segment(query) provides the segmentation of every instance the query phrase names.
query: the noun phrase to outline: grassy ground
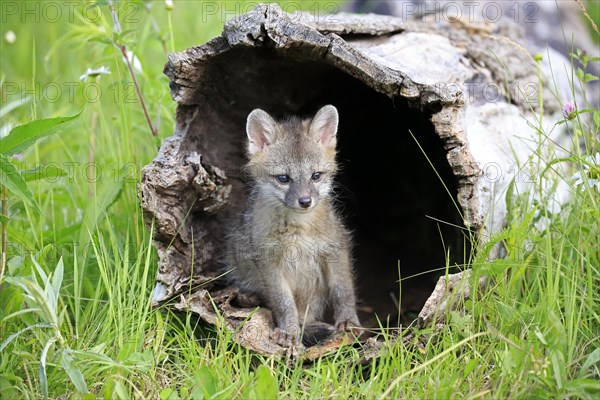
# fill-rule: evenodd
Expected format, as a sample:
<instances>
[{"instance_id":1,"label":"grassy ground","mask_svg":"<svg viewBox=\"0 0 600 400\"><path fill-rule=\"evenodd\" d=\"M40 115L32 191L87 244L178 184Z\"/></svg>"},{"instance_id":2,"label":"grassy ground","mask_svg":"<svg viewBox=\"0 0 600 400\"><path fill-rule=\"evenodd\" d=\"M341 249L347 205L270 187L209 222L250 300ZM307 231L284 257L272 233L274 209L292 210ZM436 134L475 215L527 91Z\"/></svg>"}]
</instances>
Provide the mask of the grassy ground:
<instances>
[{"instance_id":1,"label":"grassy ground","mask_svg":"<svg viewBox=\"0 0 600 400\"><path fill-rule=\"evenodd\" d=\"M78 120L62 132L34 145L17 160L20 168L33 168L43 163L62 168L68 175L29 183L41 211L12 195L8 200L8 266L0 294L0 396L4 398L77 397L243 398L302 397L473 398L484 397L595 398L600 391L600 232L599 191L591 179L600 177L598 162L587 163L584 153L598 153L599 112L581 114L569 123L586 149L568 160L588 178L579 185L567 176L573 199L555 216L527 195L510 195L510 225L491 242L505 242L507 258L487 263L485 249L472 261L475 275L492 275L490 290L463 306L467 313L451 313L451 323L436 334L420 330L411 344L390 344L373 364L361 365L356 349L347 348L308 367L290 366L280 360L255 355L233 344L230 334L218 329L199 335L196 319L150 308L149 300L157 260L141 218L136 188L141 168L155 156L158 142L172 133L175 106L168 94L168 79L161 74L167 52L200 44L219 33L224 20L251 7L244 3L177 2L170 13L162 3L121 2L117 9L124 33L117 39L138 57L142 69L135 71L158 138L152 136L120 51L110 43L113 24L106 4L98 7L57 3L2 2L2 36L12 30L17 38L3 37L1 62L2 106L0 125L3 130L36 118L72 115L83 110ZM540 173L536 181L541 198L562 161L537 153ZM79 80L87 68L109 67L110 74ZM308 3L303 6L330 12L332 2ZM299 3L289 2L289 11Z\"/></svg>"}]
</instances>

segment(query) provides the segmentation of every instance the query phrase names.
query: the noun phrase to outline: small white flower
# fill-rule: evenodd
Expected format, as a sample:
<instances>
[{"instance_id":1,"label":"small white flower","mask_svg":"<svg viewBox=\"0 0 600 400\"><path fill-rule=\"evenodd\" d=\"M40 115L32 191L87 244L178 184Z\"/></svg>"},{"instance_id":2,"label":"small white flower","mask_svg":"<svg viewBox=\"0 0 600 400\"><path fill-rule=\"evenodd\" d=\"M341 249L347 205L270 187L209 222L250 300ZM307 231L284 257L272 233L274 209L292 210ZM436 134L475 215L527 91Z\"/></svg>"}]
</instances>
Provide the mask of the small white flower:
<instances>
[{"instance_id":1,"label":"small white flower","mask_svg":"<svg viewBox=\"0 0 600 400\"><path fill-rule=\"evenodd\" d=\"M546 216L546 213L539 209L536 209L533 219L534 222L533 225L537 230L541 233L545 232L552 224L552 220L551 218L552 214L549 214L550 218ZM527 248L527 244L525 247ZM527 243L527 241L524 242Z\"/></svg>"},{"instance_id":2,"label":"small white flower","mask_svg":"<svg viewBox=\"0 0 600 400\"><path fill-rule=\"evenodd\" d=\"M539 232L543 232L547 230L550 225L551 227L552 222L550 219L544 216L541 216L535 223L534 221L534 226Z\"/></svg>"},{"instance_id":3,"label":"small white flower","mask_svg":"<svg viewBox=\"0 0 600 400\"><path fill-rule=\"evenodd\" d=\"M83 75L81 75L79 79L85 82L89 78L95 78L101 75L101 74L105 74L107 75L111 73L108 67L102 66L98 69L94 69L88 68L86 71Z\"/></svg>"},{"instance_id":4,"label":"small white flower","mask_svg":"<svg viewBox=\"0 0 600 400\"><path fill-rule=\"evenodd\" d=\"M589 155L584 158L585 162L583 164L583 170L577 172L573 175L574 183L577 186L584 185L585 180L589 186L593 188L594 187L600 192L600 153L596 153L595 155Z\"/></svg>"},{"instance_id":5,"label":"small white flower","mask_svg":"<svg viewBox=\"0 0 600 400\"><path fill-rule=\"evenodd\" d=\"M165 0L165 8L170 11L173 10L174 6L173 1L171 0Z\"/></svg>"},{"instance_id":6,"label":"small white flower","mask_svg":"<svg viewBox=\"0 0 600 400\"><path fill-rule=\"evenodd\" d=\"M5 39L7 43L11 44L15 43L16 39L16 35L13 30L8 30L5 34Z\"/></svg>"}]
</instances>

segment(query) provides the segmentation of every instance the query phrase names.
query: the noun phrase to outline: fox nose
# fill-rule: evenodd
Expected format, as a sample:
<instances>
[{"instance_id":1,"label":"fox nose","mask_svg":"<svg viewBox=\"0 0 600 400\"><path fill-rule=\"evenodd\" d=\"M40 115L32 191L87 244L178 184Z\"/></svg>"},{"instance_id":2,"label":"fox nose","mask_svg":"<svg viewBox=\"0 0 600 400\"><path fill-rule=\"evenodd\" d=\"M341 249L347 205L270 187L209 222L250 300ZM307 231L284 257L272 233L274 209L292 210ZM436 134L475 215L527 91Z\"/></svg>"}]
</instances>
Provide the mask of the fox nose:
<instances>
[{"instance_id":1,"label":"fox nose","mask_svg":"<svg viewBox=\"0 0 600 400\"><path fill-rule=\"evenodd\" d=\"M306 196L307 197L302 197L298 199L298 201L299 205L303 208L308 208L312 204L312 200L310 197Z\"/></svg>"}]
</instances>

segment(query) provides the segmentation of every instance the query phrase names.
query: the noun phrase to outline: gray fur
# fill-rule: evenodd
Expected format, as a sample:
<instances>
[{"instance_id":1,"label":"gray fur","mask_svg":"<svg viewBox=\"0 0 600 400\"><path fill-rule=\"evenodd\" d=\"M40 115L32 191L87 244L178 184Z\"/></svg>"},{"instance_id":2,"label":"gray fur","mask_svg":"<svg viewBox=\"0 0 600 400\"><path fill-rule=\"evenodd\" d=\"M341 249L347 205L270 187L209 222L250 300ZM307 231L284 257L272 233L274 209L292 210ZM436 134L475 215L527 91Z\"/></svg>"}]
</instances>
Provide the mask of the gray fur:
<instances>
[{"instance_id":1,"label":"gray fur","mask_svg":"<svg viewBox=\"0 0 600 400\"><path fill-rule=\"evenodd\" d=\"M329 105L320 109L312 119L304 120L293 118L277 123L266 112L256 109L249 114L247 124L249 162L246 168L253 181L253 187L248 198L245 211L229 236L227 251L227 264L232 270L228 275L231 282L247 293L256 294L272 311L276 326L271 336L281 345L290 346L299 343L301 326L321 321L328 305L332 306L336 332L361 326L357 316L350 255L351 240L332 204L331 194L332 184L337 168L335 153L338 114L335 107ZM303 205L298 200L310 198L310 206ZM277 176L289 177L289 182L279 182Z\"/></svg>"}]
</instances>

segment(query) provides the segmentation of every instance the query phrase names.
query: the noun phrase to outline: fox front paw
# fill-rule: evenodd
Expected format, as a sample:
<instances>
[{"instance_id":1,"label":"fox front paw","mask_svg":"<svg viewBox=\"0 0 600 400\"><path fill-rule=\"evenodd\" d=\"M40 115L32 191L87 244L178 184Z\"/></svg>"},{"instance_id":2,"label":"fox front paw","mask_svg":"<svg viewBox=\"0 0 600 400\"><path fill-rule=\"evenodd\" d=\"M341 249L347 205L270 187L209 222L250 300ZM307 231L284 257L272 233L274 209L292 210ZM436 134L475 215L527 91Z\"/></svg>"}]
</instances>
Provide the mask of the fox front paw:
<instances>
[{"instance_id":1,"label":"fox front paw","mask_svg":"<svg viewBox=\"0 0 600 400\"><path fill-rule=\"evenodd\" d=\"M271 335L271 339L272 339L279 345L283 347L290 347L294 346L299 343L299 332L287 331L276 327Z\"/></svg>"},{"instance_id":2,"label":"fox front paw","mask_svg":"<svg viewBox=\"0 0 600 400\"><path fill-rule=\"evenodd\" d=\"M359 321L357 317L353 317L349 318L343 318L338 320L335 324L335 328L336 332L350 332L357 336L361 335L361 326Z\"/></svg>"}]
</instances>

